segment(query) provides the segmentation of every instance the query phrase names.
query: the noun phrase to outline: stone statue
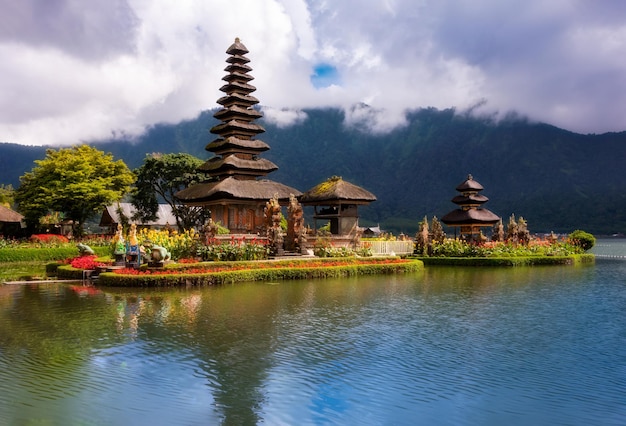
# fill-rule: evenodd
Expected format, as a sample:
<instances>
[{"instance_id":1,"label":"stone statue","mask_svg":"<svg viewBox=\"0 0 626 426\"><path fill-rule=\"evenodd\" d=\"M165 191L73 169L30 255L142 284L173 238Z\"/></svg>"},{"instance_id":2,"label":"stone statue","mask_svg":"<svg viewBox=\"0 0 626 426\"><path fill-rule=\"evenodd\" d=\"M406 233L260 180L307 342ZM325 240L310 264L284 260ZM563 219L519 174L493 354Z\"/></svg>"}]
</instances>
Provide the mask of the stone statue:
<instances>
[{"instance_id":1,"label":"stone statue","mask_svg":"<svg viewBox=\"0 0 626 426\"><path fill-rule=\"evenodd\" d=\"M89 246L82 243L76 244L79 251L80 256L91 255L95 255L95 253L92 248L89 247Z\"/></svg>"},{"instance_id":2,"label":"stone statue","mask_svg":"<svg viewBox=\"0 0 626 426\"><path fill-rule=\"evenodd\" d=\"M304 216L302 207L293 194L290 194L290 199L288 209L288 216L287 239L286 245L288 250L294 250L298 248L301 249L303 244L306 240L306 230L304 227Z\"/></svg>"},{"instance_id":3,"label":"stone statue","mask_svg":"<svg viewBox=\"0 0 626 426\"><path fill-rule=\"evenodd\" d=\"M205 224L203 228L204 236L204 241L206 245L210 245L213 241L213 240L218 233L218 225L211 219L213 218L209 218L207 222Z\"/></svg>"},{"instance_id":4,"label":"stone statue","mask_svg":"<svg viewBox=\"0 0 626 426\"><path fill-rule=\"evenodd\" d=\"M117 231L113 239L113 254L116 255L124 255L126 251L125 242L123 235L123 229L121 224L117 224Z\"/></svg>"},{"instance_id":5,"label":"stone statue","mask_svg":"<svg viewBox=\"0 0 626 426\"><path fill-rule=\"evenodd\" d=\"M136 232L137 231L135 222L130 225L129 238L129 242L130 246L138 246L138 240Z\"/></svg>"},{"instance_id":6,"label":"stone statue","mask_svg":"<svg viewBox=\"0 0 626 426\"><path fill-rule=\"evenodd\" d=\"M281 207L278 201L278 196L274 195L266 204L264 211L266 234L269 241L272 254L280 254L283 250L283 236L280 224L282 216Z\"/></svg>"},{"instance_id":7,"label":"stone statue","mask_svg":"<svg viewBox=\"0 0 626 426\"><path fill-rule=\"evenodd\" d=\"M165 248L161 246L155 245L157 244L153 244L149 246L151 250L150 258L153 263L162 263L166 261L171 260L171 253Z\"/></svg>"}]
</instances>

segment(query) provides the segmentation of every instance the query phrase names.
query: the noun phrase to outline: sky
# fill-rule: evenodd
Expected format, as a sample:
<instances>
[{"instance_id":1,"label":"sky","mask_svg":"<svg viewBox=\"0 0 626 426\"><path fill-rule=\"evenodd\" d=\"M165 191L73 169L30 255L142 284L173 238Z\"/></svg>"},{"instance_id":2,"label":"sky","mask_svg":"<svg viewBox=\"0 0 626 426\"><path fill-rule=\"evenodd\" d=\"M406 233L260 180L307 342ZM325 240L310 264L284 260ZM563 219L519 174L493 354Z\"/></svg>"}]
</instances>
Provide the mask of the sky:
<instances>
[{"instance_id":1,"label":"sky","mask_svg":"<svg viewBox=\"0 0 626 426\"><path fill-rule=\"evenodd\" d=\"M531 121L544 122L579 133L600 133L626 130L626 2L617 0L109 0L0 0L0 142L59 146L115 138L140 136L148 127L158 123L175 123L196 118L201 111L217 108L228 49L237 36L248 49L255 93L266 119L284 127L306 118L306 108L331 107L344 109L347 124L369 132L383 133L406 124L406 112L427 106L500 119L514 113Z\"/></svg>"}]
</instances>

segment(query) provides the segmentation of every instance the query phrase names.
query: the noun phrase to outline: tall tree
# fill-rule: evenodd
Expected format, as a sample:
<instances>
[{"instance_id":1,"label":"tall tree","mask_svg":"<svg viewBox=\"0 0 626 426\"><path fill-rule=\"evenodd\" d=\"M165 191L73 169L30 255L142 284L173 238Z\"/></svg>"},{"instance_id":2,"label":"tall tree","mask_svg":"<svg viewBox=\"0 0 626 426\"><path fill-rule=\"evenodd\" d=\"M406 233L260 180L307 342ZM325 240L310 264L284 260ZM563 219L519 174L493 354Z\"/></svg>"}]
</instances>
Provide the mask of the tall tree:
<instances>
[{"instance_id":1,"label":"tall tree","mask_svg":"<svg viewBox=\"0 0 626 426\"><path fill-rule=\"evenodd\" d=\"M208 217L208 212L201 208L183 205L174 196L177 192L193 184L208 180L208 175L197 170L204 161L192 155L184 153L160 154L154 153L146 156L143 165L135 170L137 178L131 200L136 209L137 213L133 219L139 219L143 221L151 221L156 219L159 202L163 201L170 205L176 220L176 224L180 231L194 227L202 226Z\"/></svg>"},{"instance_id":2,"label":"tall tree","mask_svg":"<svg viewBox=\"0 0 626 426\"><path fill-rule=\"evenodd\" d=\"M8 185L0 184L0 205L3 205L4 207L11 208L13 204L14 200L14 190L11 184Z\"/></svg>"},{"instance_id":3,"label":"tall tree","mask_svg":"<svg viewBox=\"0 0 626 426\"><path fill-rule=\"evenodd\" d=\"M15 192L15 200L30 229L36 229L40 218L50 211L64 212L65 217L74 221L74 233L78 236L83 235L83 225L87 219L102 211L102 207L119 200L130 191L134 178L133 174L122 160L115 161L110 153L105 153L87 145L80 145L57 150L51 149L46 150L46 157L42 160L35 160L36 166L20 178L20 185Z\"/></svg>"}]
</instances>

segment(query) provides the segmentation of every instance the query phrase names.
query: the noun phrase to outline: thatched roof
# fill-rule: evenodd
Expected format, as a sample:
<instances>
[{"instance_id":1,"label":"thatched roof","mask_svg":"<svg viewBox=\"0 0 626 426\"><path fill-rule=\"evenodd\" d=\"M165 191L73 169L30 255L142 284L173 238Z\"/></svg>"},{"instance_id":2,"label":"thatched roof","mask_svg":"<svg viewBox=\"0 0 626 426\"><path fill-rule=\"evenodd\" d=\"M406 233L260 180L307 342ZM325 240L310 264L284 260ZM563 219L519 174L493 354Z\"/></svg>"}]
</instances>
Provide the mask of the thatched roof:
<instances>
[{"instance_id":1,"label":"thatched roof","mask_svg":"<svg viewBox=\"0 0 626 426\"><path fill-rule=\"evenodd\" d=\"M482 226L487 226L492 225L500 221L500 218L488 209L471 209L467 210L457 209L448 213L441 218L441 221L445 224L449 226L473 225Z\"/></svg>"},{"instance_id":2,"label":"thatched roof","mask_svg":"<svg viewBox=\"0 0 626 426\"><path fill-rule=\"evenodd\" d=\"M485 203L490 200L486 196L479 194L470 194L466 196L464 195L458 195L454 197L451 201L458 205L468 205L481 204Z\"/></svg>"},{"instance_id":3,"label":"thatched roof","mask_svg":"<svg viewBox=\"0 0 626 426\"><path fill-rule=\"evenodd\" d=\"M0 205L0 222L7 223L19 223L23 220L23 216L20 214L9 208Z\"/></svg>"},{"instance_id":4,"label":"thatched roof","mask_svg":"<svg viewBox=\"0 0 626 426\"><path fill-rule=\"evenodd\" d=\"M334 176L303 193L299 200L303 204L314 204L335 203L345 201L355 204L366 204L376 200L376 198L371 192L344 180L340 177Z\"/></svg>"},{"instance_id":5,"label":"thatched roof","mask_svg":"<svg viewBox=\"0 0 626 426\"><path fill-rule=\"evenodd\" d=\"M229 137L224 139L220 138L209 143L205 148L207 151L216 152L216 153L229 151L236 152L259 152L266 151L270 149L269 145L260 140L245 139L241 139L234 136Z\"/></svg>"},{"instance_id":6,"label":"thatched roof","mask_svg":"<svg viewBox=\"0 0 626 426\"><path fill-rule=\"evenodd\" d=\"M225 174L229 171L233 171L233 174L239 174L253 172L255 176L264 175L278 169L278 167L272 162L270 160L259 158L255 160L248 160L242 159L234 155L230 155L225 157L214 157L209 160L199 167L199 170L215 175Z\"/></svg>"},{"instance_id":7,"label":"thatched roof","mask_svg":"<svg viewBox=\"0 0 626 426\"><path fill-rule=\"evenodd\" d=\"M455 189L460 192L476 191L480 191L484 189L482 185L473 179L473 175L469 174L466 180L459 184Z\"/></svg>"},{"instance_id":8,"label":"thatched roof","mask_svg":"<svg viewBox=\"0 0 626 426\"><path fill-rule=\"evenodd\" d=\"M224 200L234 201L238 200L245 201L266 201L277 195L279 200L288 202L290 194L298 196L302 193L296 189L287 186L280 183L268 180L243 180L230 177L219 181L194 185L175 194L176 198L187 204L201 205L204 204L215 204Z\"/></svg>"},{"instance_id":9,"label":"thatched roof","mask_svg":"<svg viewBox=\"0 0 626 426\"><path fill-rule=\"evenodd\" d=\"M118 210L132 223L133 222L132 218L136 211L134 207L131 203L121 203L110 205L105 207L100 220L99 226L109 226L121 223L121 219ZM140 225L153 226L157 226L176 225L176 219L169 204L159 204L156 221L146 222L141 222Z\"/></svg>"}]
</instances>

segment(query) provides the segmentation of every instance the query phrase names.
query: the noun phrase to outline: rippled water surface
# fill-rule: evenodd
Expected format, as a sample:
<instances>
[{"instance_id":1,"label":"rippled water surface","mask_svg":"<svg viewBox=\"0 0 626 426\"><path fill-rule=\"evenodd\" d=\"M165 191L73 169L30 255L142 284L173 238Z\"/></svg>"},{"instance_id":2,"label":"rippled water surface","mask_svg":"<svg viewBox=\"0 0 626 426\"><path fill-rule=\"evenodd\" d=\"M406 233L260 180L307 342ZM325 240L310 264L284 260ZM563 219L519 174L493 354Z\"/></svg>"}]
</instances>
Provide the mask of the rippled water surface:
<instances>
[{"instance_id":1,"label":"rippled water surface","mask_svg":"<svg viewBox=\"0 0 626 426\"><path fill-rule=\"evenodd\" d=\"M94 290L65 285L0 286L0 425L208 425L212 424L323 425L335 424L384 425L444 424L463 425L595 424L626 425L626 260L598 258L594 266L517 268L427 268L423 273L335 280L240 284L209 289L160 291L107 289ZM612 252L626 249L610 243Z\"/></svg>"}]
</instances>

